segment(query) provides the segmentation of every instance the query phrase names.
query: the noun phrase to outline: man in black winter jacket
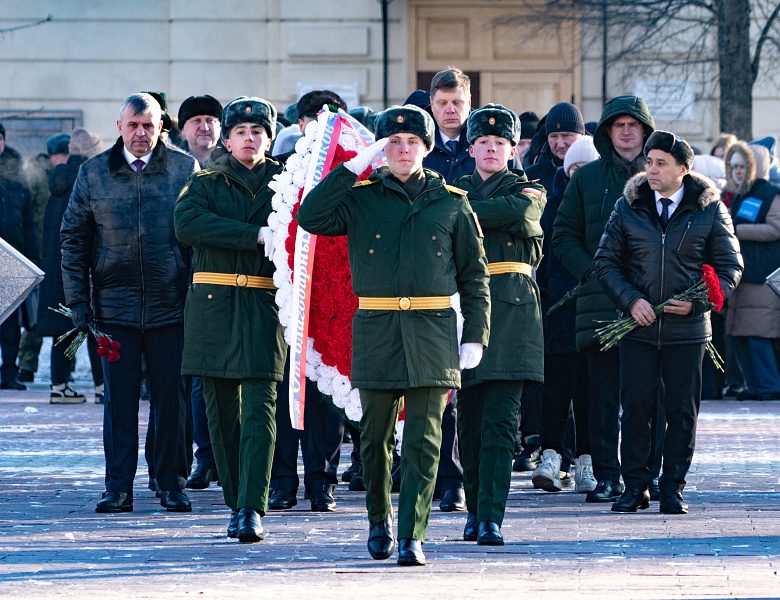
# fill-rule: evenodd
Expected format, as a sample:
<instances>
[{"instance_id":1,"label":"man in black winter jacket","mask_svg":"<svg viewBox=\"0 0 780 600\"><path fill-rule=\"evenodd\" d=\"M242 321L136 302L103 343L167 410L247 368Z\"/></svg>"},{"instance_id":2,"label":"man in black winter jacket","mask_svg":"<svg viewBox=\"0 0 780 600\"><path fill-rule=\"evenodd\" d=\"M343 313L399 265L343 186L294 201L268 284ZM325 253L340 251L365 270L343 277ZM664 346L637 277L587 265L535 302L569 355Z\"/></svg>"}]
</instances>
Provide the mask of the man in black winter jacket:
<instances>
[{"instance_id":1,"label":"man in black winter jacket","mask_svg":"<svg viewBox=\"0 0 780 600\"><path fill-rule=\"evenodd\" d=\"M608 296L622 314L629 314L640 325L620 341L620 374L623 411L623 434L621 446L621 471L625 485L624 494L611 506L614 512L632 512L649 507L648 485L652 476L647 463L651 454L652 423L655 418L659 387L665 387L666 433L660 489L660 513L683 514L688 511L681 495L694 450L696 423L701 397L702 364L706 343L711 340L709 300L686 301L673 299L702 278L703 264L713 266L726 298L739 283L743 267L739 247L728 211L719 199L719 192L710 180L690 173L693 162L693 151L685 140L667 131L656 131L649 138L644 148L648 171L630 179L609 220L595 256L595 271ZM653 307L665 301L669 303L657 315Z\"/></svg>"},{"instance_id":2,"label":"man in black winter jacket","mask_svg":"<svg viewBox=\"0 0 780 600\"><path fill-rule=\"evenodd\" d=\"M5 128L0 123L0 237L36 264L39 262L39 249L30 192L21 174L21 158L18 152L5 145ZM24 390L25 386L17 381L18 370L16 363L21 336L18 312L17 308L0 326L0 345L2 349L2 366L0 370L0 389Z\"/></svg>"},{"instance_id":3,"label":"man in black winter jacket","mask_svg":"<svg viewBox=\"0 0 780 600\"><path fill-rule=\"evenodd\" d=\"M190 502L183 490L187 475L185 447L185 398L181 367L183 344L183 316L189 276L189 255L174 236L173 210L181 189L199 164L192 157L158 142L162 126L160 106L152 96L144 93L131 95L122 103L118 125L120 137L112 148L85 162L81 167L62 224L62 273L66 301L73 313L73 324L86 333L93 316L98 329L121 344L121 359L110 362L103 360L104 378L109 391L104 410L104 447L106 462L106 497L97 504L96 512L127 512L133 509L133 485L138 459L138 415L141 379L141 354L145 356L150 383L155 429L153 464L162 504L170 511L191 511Z\"/></svg>"}]
</instances>

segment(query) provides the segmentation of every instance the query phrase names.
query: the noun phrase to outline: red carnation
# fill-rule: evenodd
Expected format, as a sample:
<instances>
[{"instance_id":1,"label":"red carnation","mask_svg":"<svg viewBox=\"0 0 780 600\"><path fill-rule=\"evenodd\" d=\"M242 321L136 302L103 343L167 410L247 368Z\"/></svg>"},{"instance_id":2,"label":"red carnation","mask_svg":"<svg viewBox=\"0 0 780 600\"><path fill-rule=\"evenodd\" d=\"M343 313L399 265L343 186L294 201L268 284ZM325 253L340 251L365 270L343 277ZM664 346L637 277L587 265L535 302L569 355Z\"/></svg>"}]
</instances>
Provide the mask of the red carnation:
<instances>
[{"instance_id":1,"label":"red carnation","mask_svg":"<svg viewBox=\"0 0 780 600\"><path fill-rule=\"evenodd\" d=\"M120 356L117 352L113 352L108 355L108 362L114 362L118 360L119 360Z\"/></svg>"},{"instance_id":2,"label":"red carnation","mask_svg":"<svg viewBox=\"0 0 780 600\"><path fill-rule=\"evenodd\" d=\"M111 352L116 353L121 348L121 344L117 341L113 340L110 343L110 348Z\"/></svg>"},{"instance_id":3,"label":"red carnation","mask_svg":"<svg viewBox=\"0 0 780 600\"><path fill-rule=\"evenodd\" d=\"M711 265L703 264L703 278L707 287L709 300L714 306L714 311L719 311L722 309L724 300L724 295L720 286L720 281Z\"/></svg>"},{"instance_id":4,"label":"red carnation","mask_svg":"<svg viewBox=\"0 0 780 600\"><path fill-rule=\"evenodd\" d=\"M97 341L99 349L100 348L108 348L109 342L109 338L104 335L100 335Z\"/></svg>"},{"instance_id":5,"label":"red carnation","mask_svg":"<svg viewBox=\"0 0 780 600\"><path fill-rule=\"evenodd\" d=\"M97 352L98 356L103 357L104 357L109 355L109 350L108 348L103 346L99 346L97 350Z\"/></svg>"}]
</instances>

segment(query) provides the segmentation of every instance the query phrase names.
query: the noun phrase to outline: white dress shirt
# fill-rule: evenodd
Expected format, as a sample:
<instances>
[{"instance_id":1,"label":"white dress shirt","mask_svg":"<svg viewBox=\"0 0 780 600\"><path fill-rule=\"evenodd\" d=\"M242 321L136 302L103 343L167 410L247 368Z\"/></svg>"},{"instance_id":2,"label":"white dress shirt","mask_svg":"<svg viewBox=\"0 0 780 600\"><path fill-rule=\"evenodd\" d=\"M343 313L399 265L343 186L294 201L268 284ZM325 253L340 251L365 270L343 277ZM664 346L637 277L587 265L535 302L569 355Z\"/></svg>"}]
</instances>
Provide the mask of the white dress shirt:
<instances>
[{"instance_id":1,"label":"white dress shirt","mask_svg":"<svg viewBox=\"0 0 780 600\"><path fill-rule=\"evenodd\" d=\"M684 187L681 186L679 190L668 197L671 201L668 208L668 216L670 219L679 204L683 196L684 191ZM663 211L663 203L661 202L661 198L666 197L657 191L654 191L658 216L660 217Z\"/></svg>"},{"instance_id":2,"label":"white dress shirt","mask_svg":"<svg viewBox=\"0 0 780 600\"><path fill-rule=\"evenodd\" d=\"M148 153L148 154L141 157L137 157L130 153L127 148L123 146L123 153L124 157L131 169L136 170L133 164L135 160L139 159L143 161L147 166L152 156L152 152Z\"/></svg>"}]
</instances>

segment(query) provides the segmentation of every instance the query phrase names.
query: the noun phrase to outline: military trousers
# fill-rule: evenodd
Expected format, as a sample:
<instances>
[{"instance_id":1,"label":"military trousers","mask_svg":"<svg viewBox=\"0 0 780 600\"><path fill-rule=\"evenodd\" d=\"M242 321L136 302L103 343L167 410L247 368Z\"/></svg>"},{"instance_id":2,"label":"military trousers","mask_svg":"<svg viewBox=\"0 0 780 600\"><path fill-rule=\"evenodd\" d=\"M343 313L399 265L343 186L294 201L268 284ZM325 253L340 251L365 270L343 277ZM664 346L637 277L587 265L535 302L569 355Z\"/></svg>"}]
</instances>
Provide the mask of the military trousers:
<instances>
[{"instance_id":1,"label":"military trousers","mask_svg":"<svg viewBox=\"0 0 780 600\"><path fill-rule=\"evenodd\" d=\"M464 489L469 513L476 516L478 522L489 521L502 526L511 480L517 418L523 391L524 381L492 381L480 383L458 391L459 421L459 434L461 446L461 459L464 470Z\"/></svg>"},{"instance_id":2,"label":"military trousers","mask_svg":"<svg viewBox=\"0 0 780 600\"><path fill-rule=\"evenodd\" d=\"M391 470L397 420L402 408L406 408L401 453L401 479L398 506L398 538L424 541L429 521L441 446L441 421L447 402L447 388L424 387L401 390L359 389L363 413L360 424L361 459L366 487L366 504L370 523L381 522L391 511Z\"/></svg>"},{"instance_id":3,"label":"military trousers","mask_svg":"<svg viewBox=\"0 0 780 600\"><path fill-rule=\"evenodd\" d=\"M225 379L202 376L208 424L216 466L226 505L235 511L248 506L265 516L266 511L276 432L275 414L277 382L264 379Z\"/></svg>"}]
</instances>

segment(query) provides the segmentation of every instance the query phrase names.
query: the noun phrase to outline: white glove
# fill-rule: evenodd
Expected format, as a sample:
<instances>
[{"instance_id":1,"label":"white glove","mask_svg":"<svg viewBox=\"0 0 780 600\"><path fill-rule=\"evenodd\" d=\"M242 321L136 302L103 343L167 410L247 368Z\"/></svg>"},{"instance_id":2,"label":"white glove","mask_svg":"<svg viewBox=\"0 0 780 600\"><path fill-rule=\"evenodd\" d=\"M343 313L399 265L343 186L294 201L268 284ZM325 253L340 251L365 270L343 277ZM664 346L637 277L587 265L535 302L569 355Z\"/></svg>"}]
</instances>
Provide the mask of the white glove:
<instances>
[{"instance_id":1,"label":"white glove","mask_svg":"<svg viewBox=\"0 0 780 600\"><path fill-rule=\"evenodd\" d=\"M270 227L261 227L258 234L257 242L264 245L264 252L266 257L271 261L273 261L274 250L273 239L273 233Z\"/></svg>"},{"instance_id":2,"label":"white glove","mask_svg":"<svg viewBox=\"0 0 780 600\"><path fill-rule=\"evenodd\" d=\"M483 356L484 346L478 343L465 343L460 346L459 355L459 366L461 370L472 369L478 366Z\"/></svg>"},{"instance_id":3,"label":"white glove","mask_svg":"<svg viewBox=\"0 0 780 600\"><path fill-rule=\"evenodd\" d=\"M347 162L343 163L345 167L356 175L360 175L370 166L373 161L382 151L388 142L388 138L383 138L360 151L357 155Z\"/></svg>"}]
</instances>

